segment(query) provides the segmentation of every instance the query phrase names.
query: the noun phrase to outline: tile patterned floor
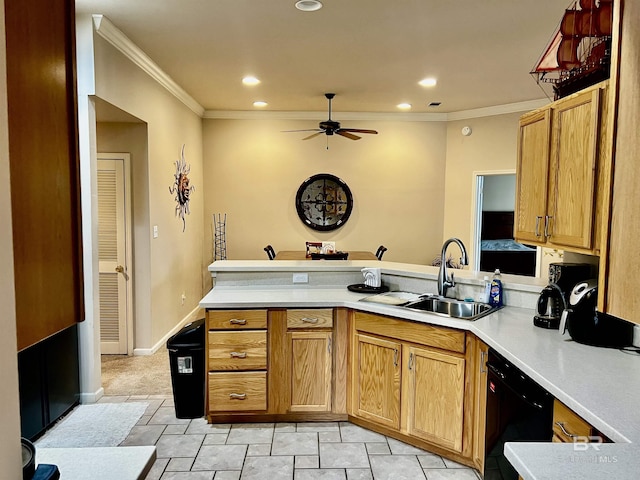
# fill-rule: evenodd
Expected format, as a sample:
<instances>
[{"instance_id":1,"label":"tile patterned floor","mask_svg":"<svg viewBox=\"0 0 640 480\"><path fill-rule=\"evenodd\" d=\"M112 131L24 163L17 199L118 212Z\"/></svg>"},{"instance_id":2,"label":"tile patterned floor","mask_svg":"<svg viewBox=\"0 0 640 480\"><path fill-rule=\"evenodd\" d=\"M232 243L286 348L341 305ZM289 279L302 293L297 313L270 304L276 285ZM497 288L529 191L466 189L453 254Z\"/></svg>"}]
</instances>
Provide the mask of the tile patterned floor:
<instances>
[{"instance_id":1,"label":"tile patterned floor","mask_svg":"<svg viewBox=\"0 0 640 480\"><path fill-rule=\"evenodd\" d=\"M157 459L147 480L410 480L476 480L480 478L475 470L347 422L225 424L213 425L202 419L176 419L172 398L159 395L144 396L105 396L99 402L143 401L149 404L146 412L121 445L156 445Z\"/></svg>"}]
</instances>

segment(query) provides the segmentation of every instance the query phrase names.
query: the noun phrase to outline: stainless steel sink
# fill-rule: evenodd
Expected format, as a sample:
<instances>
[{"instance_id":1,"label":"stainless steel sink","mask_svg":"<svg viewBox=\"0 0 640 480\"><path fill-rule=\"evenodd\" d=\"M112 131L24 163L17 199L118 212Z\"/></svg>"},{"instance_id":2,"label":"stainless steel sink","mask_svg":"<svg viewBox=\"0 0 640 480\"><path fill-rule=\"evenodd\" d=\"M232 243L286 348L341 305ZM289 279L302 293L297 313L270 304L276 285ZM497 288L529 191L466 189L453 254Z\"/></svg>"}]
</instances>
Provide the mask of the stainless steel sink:
<instances>
[{"instance_id":1,"label":"stainless steel sink","mask_svg":"<svg viewBox=\"0 0 640 480\"><path fill-rule=\"evenodd\" d=\"M475 320L481 317L489 314L499 309L488 304L477 302L466 302L442 297L430 296L405 304L404 308L429 312L449 317L470 320Z\"/></svg>"}]
</instances>

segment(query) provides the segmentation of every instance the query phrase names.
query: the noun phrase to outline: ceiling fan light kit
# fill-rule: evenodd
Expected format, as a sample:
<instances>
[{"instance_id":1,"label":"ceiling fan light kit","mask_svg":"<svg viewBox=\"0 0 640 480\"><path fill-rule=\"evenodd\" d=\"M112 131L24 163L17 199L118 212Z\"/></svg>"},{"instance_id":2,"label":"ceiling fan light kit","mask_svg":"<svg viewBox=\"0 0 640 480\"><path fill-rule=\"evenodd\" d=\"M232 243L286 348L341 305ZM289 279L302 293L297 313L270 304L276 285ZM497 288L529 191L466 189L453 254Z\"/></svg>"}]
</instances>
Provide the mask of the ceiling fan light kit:
<instances>
[{"instance_id":1,"label":"ceiling fan light kit","mask_svg":"<svg viewBox=\"0 0 640 480\"><path fill-rule=\"evenodd\" d=\"M312 12L321 9L323 5L320 1L316 0L300 0L295 3L295 7L299 10L307 12Z\"/></svg>"}]
</instances>

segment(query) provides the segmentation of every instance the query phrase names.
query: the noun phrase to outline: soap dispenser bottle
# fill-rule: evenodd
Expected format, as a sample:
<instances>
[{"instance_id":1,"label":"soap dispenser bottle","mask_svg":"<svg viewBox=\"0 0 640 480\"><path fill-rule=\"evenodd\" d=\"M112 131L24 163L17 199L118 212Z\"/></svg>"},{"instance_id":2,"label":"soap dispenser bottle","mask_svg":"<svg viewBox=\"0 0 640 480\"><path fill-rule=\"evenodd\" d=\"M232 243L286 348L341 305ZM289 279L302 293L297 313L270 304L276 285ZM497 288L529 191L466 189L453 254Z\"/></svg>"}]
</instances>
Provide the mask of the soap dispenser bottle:
<instances>
[{"instance_id":1,"label":"soap dispenser bottle","mask_svg":"<svg viewBox=\"0 0 640 480\"><path fill-rule=\"evenodd\" d=\"M494 273L493 277L491 281L489 304L494 307L499 307L503 306L503 288L500 271L499 269L496 269Z\"/></svg>"}]
</instances>

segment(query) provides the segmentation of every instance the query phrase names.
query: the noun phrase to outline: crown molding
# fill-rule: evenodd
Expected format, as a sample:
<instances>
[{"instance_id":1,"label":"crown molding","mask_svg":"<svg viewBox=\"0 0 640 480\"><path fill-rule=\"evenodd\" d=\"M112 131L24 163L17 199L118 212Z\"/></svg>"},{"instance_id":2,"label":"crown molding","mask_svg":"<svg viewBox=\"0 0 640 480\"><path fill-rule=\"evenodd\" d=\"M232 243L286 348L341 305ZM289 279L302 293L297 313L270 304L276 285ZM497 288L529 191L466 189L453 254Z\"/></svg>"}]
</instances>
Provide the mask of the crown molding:
<instances>
[{"instance_id":1,"label":"crown molding","mask_svg":"<svg viewBox=\"0 0 640 480\"><path fill-rule=\"evenodd\" d=\"M97 33L155 80L201 118L205 112L205 109L183 89L168 75L149 57L106 17L102 15L93 15L94 30Z\"/></svg>"},{"instance_id":2,"label":"crown molding","mask_svg":"<svg viewBox=\"0 0 640 480\"><path fill-rule=\"evenodd\" d=\"M462 120L530 111L546 105L551 101L547 99L540 99L521 102L446 113L387 113L365 112L339 112L339 119L349 121L357 120L370 121L404 121L427 122L442 122ZM206 119L228 119L249 120L253 119L286 120L326 120L326 111L321 112L313 111L226 111L206 110L202 116Z\"/></svg>"},{"instance_id":3,"label":"crown molding","mask_svg":"<svg viewBox=\"0 0 640 480\"><path fill-rule=\"evenodd\" d=\"M327 115L327 111L222 111L208 110L204 112L203 118L208 119L243 119L241 120L254 119L287 120L326 120ZM408 121L439 122L446 121L448 115L444 113L431 114L425 113L414 114L408 113L388 113L366 112L334 112L343 120L352 121L356 120L397 121Z\"/></svg>"},{"instance_id":4,"label":"crown molding","mask_svg":"<svg viewBox=\"0 0 640 480\"><path fill-rule=\"evenodd\" d=\"M514 113L531 111L549 104L553 100L545 99L540 99L514 103L493 106L455 112L451 112L447 114L447 120L450 121L462 120Z\"/></svg>"}]
</instances>

